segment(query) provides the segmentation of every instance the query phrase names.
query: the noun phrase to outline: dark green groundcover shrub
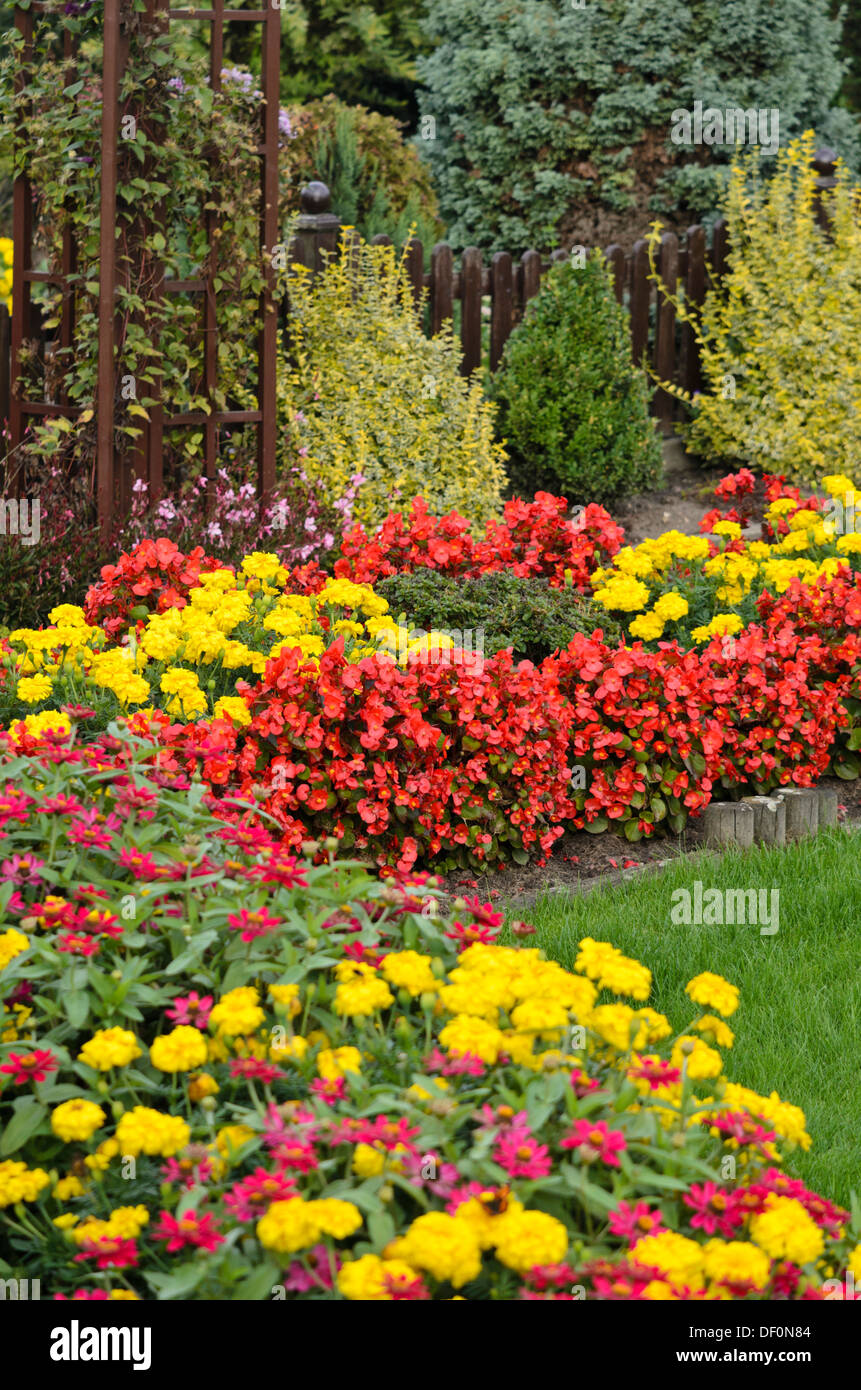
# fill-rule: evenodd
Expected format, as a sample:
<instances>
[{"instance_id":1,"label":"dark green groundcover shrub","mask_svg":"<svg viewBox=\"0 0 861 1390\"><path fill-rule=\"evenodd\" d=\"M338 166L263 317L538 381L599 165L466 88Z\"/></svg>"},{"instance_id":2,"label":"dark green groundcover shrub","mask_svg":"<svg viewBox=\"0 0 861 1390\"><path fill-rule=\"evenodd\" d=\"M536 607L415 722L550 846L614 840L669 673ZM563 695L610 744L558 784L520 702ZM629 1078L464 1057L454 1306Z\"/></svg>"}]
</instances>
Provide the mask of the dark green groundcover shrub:
<instances>
[{"instance_id":1,"label":"dark green groundcover shrub","mask_svg":"<svg viewBox=\"0 0 861 1390\"><path fill-rule=\"evenodd\" d=\"M553 589L546 579L534 577L522 578L509 571L490 572L477 577L455 578L434 571L420 570L383 579L375 587L387 600L394 616L406 615L406 625L414 629L471 632L471 647L489 657L510 646L515 660L527 659L537 663L558 649L565 649L577 632L588 635L600 627L609 646L617 643L621 630L603 609L572 588ZM476 635L483 631L483 640Z\"/></svg>"},{"instance_id":2,"label":"dark green groundcover shrub","mask_svg":"<svg viewBox=\"0 0 861 1390\"><path fill-rule=\"evenodd\" d=\"M647 383L642 372L631 363L629 332L624 309L616 302L603 258L599 254L580 263L572 259L553 267L508 342L492 388L499 409L498 427L511 455L509 471L518 490L533 492L539 488L563 494L576 503L599 502L656 485L661 475L660 447L648 413Z\"/></svg>"}]
</instances>

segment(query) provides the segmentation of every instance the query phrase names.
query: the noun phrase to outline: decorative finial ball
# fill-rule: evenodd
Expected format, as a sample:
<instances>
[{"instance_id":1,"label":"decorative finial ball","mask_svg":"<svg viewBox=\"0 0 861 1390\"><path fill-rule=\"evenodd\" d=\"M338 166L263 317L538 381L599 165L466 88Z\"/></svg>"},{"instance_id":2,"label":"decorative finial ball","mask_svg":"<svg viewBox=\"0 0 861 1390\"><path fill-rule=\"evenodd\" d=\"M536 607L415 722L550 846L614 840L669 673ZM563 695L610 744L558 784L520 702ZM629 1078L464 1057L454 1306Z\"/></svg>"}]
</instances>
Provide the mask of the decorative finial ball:
<instances>
[{"instance_id":1,"label":"decorative finial ball","mask_svg":"<svg viewBox=\"0 0 861 1390\"><path fill-rule=\"evenodd\" d=\"M300 200L302 212L308 214L318 214L328 212L330 205L330 191L326 184L320 181L312 181L302 190Z\"/></svg>"}]
</instances>

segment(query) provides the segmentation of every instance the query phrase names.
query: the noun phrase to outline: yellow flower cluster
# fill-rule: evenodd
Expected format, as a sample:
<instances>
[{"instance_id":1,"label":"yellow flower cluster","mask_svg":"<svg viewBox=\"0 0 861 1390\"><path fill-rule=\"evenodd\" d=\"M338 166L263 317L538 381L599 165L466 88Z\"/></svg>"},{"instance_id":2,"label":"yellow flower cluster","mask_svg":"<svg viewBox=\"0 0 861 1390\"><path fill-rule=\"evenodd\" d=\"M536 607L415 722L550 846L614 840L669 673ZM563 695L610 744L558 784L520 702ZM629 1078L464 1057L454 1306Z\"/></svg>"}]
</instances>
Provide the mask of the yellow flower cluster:
<instances>
[{"instance_id":1,"label":"yellow flower cluster","mask_svg":"<svg viewBox=\"0 0 861 1390\"><path fill-rule=\"evenodd\" d=\"M592 574L593 598L609 611L634 614L627 628L631 637L649 642L671 634L665 629L688 615L691 601L677 589L665 589L674 566L680 573L676 583L688 583L685 571L690 570L691 580L702 594L702 579L709 581L706 591L716 608L709 620L690 631L695 642L708 642L713 636L740 631L745 624L737 614L717 611L719 605L738 606L767 587L774 594L784 594L794 577L813 582L820 576L832 577L852 554L861 554L861 532L850 530L840 536L823 513L800 507L792 498L780 498L771 503L765 515L775 528L780 518L788 518L789 534L772 544L749 540L741 551L724 549L709 557L709 539L672 530L634 546L624 546L609 565ZM822 484L837 500L855 502L855 484L843 474L826 477ZM734 544L743 534L738 523L724 520L715 523L712 534Z\"/></svg>"},{"instance_id":2,"label":"yellow flower cluster","mask_svg":"<svg viewBox=\"0 0 861 1390\"><path fill-rule=\"evenodd\" d=\"M28 1169L26 1163L15 1161L2 1161L0 1165L0 1208L26 1201L35 1201L41 1192L50 1182L50 1175L40 1168Z\"/></svg>"},{"instance_id":3,"label":"yellow flower cluster","mask_svg":"<svg viewBox=\"0 0 861 1390\"><path fill-rule=\"evenodd\" d=\"M358 1208L349 1202L334 1198L306 1201L298 1197L272 1203L257 1225L257 1235L263 1246L280 1254L290 1254L313 1246L325 1235L342 1240L356 1231L362 1226L362 1215Z\"/></svg>"},{"instance_id":4,"label":"yellow flower cluster","mask_svg":"<svg viewBox=\"0 0 861 1390\"><path fill-rule=\"evenodd\" d=\"M154 703L176 720L188 721L207 716L228 719L239 727L251 723L247 701L237 693L237 682L263 676L267 662L287 647L298 648L304 661L314 667L329 645L343 636L346 659L355 662L374 653L405 661L422 646L388 614L388 603L369 586L340 578L329 579L317 595L289 593L289 573L275 555L256 552L244 558L237 574L228 569L201 574L185 605L149 615L139 630L135 624L113 644L102 629L88 625L81 608L66 603L51 609L48 629L15 629L9 636L10 650L3 659L13 679L13 689L22 705L37 705L49 700L77 703L92 697L93 690L111 692L118 702L117 714ZM23 720L29 732L38 732L67 716L44 710ZM446 634L431 633L425 641L440 650L453 644Z\"/></svg>"}]
</instances>

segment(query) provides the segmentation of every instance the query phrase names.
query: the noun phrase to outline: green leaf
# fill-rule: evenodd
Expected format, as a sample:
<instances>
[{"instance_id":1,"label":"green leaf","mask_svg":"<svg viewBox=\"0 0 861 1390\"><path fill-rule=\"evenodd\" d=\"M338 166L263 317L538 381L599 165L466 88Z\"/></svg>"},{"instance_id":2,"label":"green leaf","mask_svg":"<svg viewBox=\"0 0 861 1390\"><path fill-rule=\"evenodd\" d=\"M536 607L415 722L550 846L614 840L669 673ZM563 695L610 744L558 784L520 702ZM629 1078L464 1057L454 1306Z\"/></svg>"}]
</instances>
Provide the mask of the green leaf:
<instances>
[{"instance_id":1,"label":"green leaf","mask_svg":"<svg viewBox=\"0 0 861 1390\"><path fill-rule=\"evenodd\" d=\"M15 1102L13 1116L6 1127L0 1139L0 1156L15 1153L27 1142L47 1118L48 1110L33 1097L27 1097Z\"/></svg>"},{"instance_id":2,"label":"green leaf","mask_svg":"<svg viewBox=\"0 0 861 1390\"><path fill-rule=\"evenodd\" d=\"M154 1273L146 1273L145 1278L156 1293L159 1300L169 1300L183 1297L195 1289L207 1274L208 1270L205 1263L195 1260L181 1265L170 1274Z\"/></svg>"},{"instance_id":3,"label":"green leaf","mask_svg":"<svg viewBox=\"0 0 861 1390\"><path fill-rule=\"evenodd\" d=\"M231 1293L231 1300L254 1301L264 1301L270 1297L272 1288L280 1283L280 1267L272 1263L265 1263L245 1278Z\"/></svg>"},{"instance_id":4,"label":"green leaf","mask_svg":"<svg viewBox=\"0 0 861 1390\"><path fill-rule=\"evenodd\" d=\"M86 1021L89 1013L90 1003L86 990L80 989L75 989L70 991L63 996L63 1008L69 1023L76 1029L80 1029Z\"/></svg>"}]
</instances>

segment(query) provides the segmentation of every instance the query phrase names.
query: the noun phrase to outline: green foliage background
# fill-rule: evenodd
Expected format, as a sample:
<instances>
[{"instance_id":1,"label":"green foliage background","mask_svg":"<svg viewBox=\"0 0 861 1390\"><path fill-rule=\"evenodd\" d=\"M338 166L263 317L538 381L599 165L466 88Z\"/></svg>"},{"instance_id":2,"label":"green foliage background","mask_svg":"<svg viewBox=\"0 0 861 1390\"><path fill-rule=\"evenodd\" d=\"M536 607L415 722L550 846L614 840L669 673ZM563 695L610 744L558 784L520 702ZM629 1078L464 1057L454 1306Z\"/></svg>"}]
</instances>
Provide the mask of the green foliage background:
<instances>
[{"instance_id":1,"label":"green foliage background","mask_svg":"<svg viewBox=\"0 0 861 1390\"><path fill-rule=\"evenodd\" d=\"M811 127L853 164L858 151L858 118L834 105L844 75L838 51L840 23L830 18L826 0L591 0L581 9L559 0L428 0L426 26L437 47L418 61L422 114L436 121L436 138L420 145L432 168L453 244L513 250L556 245L574 206L592 208L609 230L626 225L637 208L637 233L644 227L640 208L649 200L651 213L688 209L700 217L712 210L731 149L674 147L669 140L671 112L702 100L705 107L779 108L781 143Z\"/></svg>"}]
</instances>

